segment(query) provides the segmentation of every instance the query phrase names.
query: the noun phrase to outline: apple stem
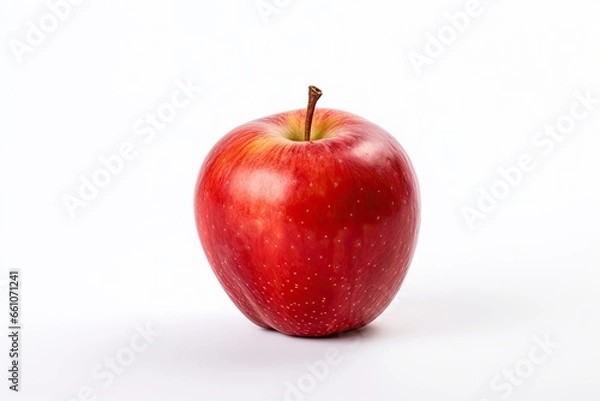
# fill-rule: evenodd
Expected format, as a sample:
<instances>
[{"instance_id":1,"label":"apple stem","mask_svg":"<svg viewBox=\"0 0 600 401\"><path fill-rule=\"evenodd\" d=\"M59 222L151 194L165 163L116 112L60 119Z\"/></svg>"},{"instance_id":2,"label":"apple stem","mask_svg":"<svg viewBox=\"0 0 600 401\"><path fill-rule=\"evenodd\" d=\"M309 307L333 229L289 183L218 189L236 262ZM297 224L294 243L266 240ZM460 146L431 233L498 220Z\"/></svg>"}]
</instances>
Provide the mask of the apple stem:
<instances>
[{"instance_id":1,"label":"apple stem","mask_svg":"<svg viewBox=\"0 0 600 401\"><path fill-rule=\"evenodd\" d=\"M309 96L305 124L305 128L304 141L311 141L311 129L313 116L317 101L321 97L322 93L320 89L316 87L311 85L309 88Z\"/></svg>"}]
</instances>

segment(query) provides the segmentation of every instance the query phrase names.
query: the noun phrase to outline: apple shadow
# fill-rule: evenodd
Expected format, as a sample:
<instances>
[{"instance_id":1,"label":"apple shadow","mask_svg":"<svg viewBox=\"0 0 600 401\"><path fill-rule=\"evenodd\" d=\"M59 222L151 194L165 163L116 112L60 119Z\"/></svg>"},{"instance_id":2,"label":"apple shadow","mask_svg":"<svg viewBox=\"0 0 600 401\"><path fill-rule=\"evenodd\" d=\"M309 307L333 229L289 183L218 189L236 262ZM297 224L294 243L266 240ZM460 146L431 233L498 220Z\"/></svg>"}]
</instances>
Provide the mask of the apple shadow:
<instances>
[{"instance_id":1,"label":"apple shadow","mask_svg":"<svg viewBox=\"0 0 600 401\"><path fill-rule=\"evenodd\" d=\"M295 382L307 372L308 366L323 362L332 350L348 362L336 367L336 372L352 366L352 359L359 360L384 344L409 347L429 344L434 341L460 337L487 336L511 325L519 325L523 322L536 318L542 308L527 298L513 293L485 293L471 288L460 292L432 291L411 292L393 304L386 314L362 329L322 338L308 338L288 336L275 331L261 328L251 323L241 314L228 314L221 317L155 317L146 321L159 331L160 335L127 376L127 380L103 393L107 397L118 394L142 396L152 399L165 395L177 399L233 399L260 400L281 398L287 381Z\"/></svg>"},{"instance_id":2,"label":"apple shadow","mask_svg":"<svg viewBox=\"0 0 600 401\"><path fill-rule=\"evenodd\" d=\"M459 293L413 293L392 305L393 309L361 329L326 337L310 338L285 335L273 330L261 328L251 323L241 315L237 316L232 315L222 318L200 318L156 323L166 327L163 344L162 357L172 363L194 369L228 370L232 369L270 369L274 367L296 366L306 360L315 360L321 358L328 348L335 347L342 350L359 340L364 343L386 339L415 340L430 336L459 335L470 335L498 329L534 318L539 312L540 308L528 299L512 294L479 293L475 290Z\"/></svg>"},{"instance_id":3,"label":"apple shadow","mask_svg":"<svg viewBox=\"0 0 600 401\"><path fill-rule=\"evenodd\" d=\"M164 333L166 347L164 357L176 364L199 368L204 364L214 370L222 367L228 369L235 367L239 369L248 368L264 368L301 363L306 359L320 359L328 348L335 347L343 348L349 346L358 339L368 340L377 336L378 328L370 326L326 337L317 337L313 338L289 336L270 329L259 328L241 315L237 318L233 316L221 319L196 319L188 321L176 320L169 323L161 322L156 325L169 327Z\"/></svg>"},{"instance_id":4,"label":"apple shadow","mask_svg":"<svg viewBox=\"0 0 600 401\"><path fill-rule=\"evenodd\" d=\"M392 336L406 339L419 338L449 334L471 333L482 333L487 331L500 329L534 319L539 315L542 309L530 299L521 295L505 293L488 293L479 292L475 289L466 289L460 293L420 293L412 292L393 305L392 310L378 318L371 324L378 328L377 334L381 338L386 338Z\"/></svg>"}]
</instances>

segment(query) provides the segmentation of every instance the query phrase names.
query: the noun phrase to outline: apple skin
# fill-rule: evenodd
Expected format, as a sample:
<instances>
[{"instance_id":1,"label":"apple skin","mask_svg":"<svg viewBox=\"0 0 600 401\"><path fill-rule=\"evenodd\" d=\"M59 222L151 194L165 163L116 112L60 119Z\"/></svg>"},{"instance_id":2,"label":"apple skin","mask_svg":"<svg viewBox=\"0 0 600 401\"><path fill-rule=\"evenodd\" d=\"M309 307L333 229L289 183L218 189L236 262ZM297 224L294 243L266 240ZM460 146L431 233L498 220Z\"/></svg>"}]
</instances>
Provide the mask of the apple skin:
<instances>
[{"instance_id":1,"label":"apple skin","mask_svg":"<svg viewBox=\"0 0 600 401\"><path fill-rule=\"evenodd\" d=\"M392 301L405 277L415 249L420 221L420 202L418 184L409 158L396 140L382 128L360 117L343 111L319 108L314 111L311 141L302 141L306 110L295 110L252 121L231 131L214 146L203 163L196 183L194 208L198 233L208 260L221 284L236 306L255 324L290 335L309 337L326 336L362 327L374 320Z\"/></svg>"}]
</instances>

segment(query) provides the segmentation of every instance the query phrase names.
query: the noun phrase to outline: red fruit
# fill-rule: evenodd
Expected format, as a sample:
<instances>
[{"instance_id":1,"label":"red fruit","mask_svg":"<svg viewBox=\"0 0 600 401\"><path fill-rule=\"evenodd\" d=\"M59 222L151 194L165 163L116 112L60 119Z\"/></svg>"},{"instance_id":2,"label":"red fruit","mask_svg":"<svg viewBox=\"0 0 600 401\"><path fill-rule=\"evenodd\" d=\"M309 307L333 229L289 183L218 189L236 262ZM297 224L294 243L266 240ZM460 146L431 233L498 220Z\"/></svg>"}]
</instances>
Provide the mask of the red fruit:
<instances>
[{"instance_id":1,"label":"red fruit","mask_svg":"<svg viewBox=\"0 0 600 401\"><path fill-rule=\"evenodd\" d=\"M406 274L415 249L419 223L419 197L417 180L407 155L395 139L380 127L355 115L339 110L313 109L320 92L312 86L308 110L295 110L252 121L233 130L218 142L208 155L200 171L196 186L194 210L199 236L210 264L223 287L238 308L257 325L296 336L324 336L365 326L381 314L397 293Z\"/></svg>"}]
</instances>

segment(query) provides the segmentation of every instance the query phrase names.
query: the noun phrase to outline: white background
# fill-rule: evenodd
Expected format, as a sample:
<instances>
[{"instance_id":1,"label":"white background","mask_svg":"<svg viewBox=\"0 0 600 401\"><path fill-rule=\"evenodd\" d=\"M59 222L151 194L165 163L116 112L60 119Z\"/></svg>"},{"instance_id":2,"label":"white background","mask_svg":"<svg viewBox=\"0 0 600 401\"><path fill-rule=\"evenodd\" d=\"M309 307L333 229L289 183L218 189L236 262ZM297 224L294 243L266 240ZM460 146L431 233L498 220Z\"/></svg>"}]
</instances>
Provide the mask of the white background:
<instances>
[{"instance_id":1,"label":"white background","mask_svg":"<svg viewBox=\"0 0 600 401\"><path fill-rule=\"evenodd\" d=\"M591 0L555 1L484 0L481 14L418 73L409 60L410 51L425 54L428 33L435 36L448 22L444 14L464 10L466 1L279 1L279 12L263 20L253 1L85 1L19 61L11 49L11 40L25 41L28 20L36 24L49 10L42 1L5 0L0 5L1 63L0 176L1 182L0 269L21 268L23 283L22 391L17 395L7 392L6 373L2 373L2 400L71 400L87 385L98 400L285 400L286 382L310 381L306 364L324 360L327 348L338 352L340 361L307 392L288 399L325 400L600 400L599 247L600 160L598 156L600 104L545 156L530 143L535 132L569 112L578 92L600 96L600 3ZM422 227L418 249L405 284L389 312L360 334L323 340L295 339L254 327L231 304L208 266L196 235L191 199L199 166L212 145L229 130L249 120L305 105L307 84L316 84L325 92L319 104L356 113L384 127L398 139L414 162L422 192ZM76 194L81 174L88 176L100 167L97 157L110 155L128 140L134 143L139 154L71 220L62 200L66 193ZM535 166L471 230L462 214L465 206L475 207L481 188L488 188L501 178L496 169L513 165L525 153L535 157ZM132 133L137 120L169 100L178 79L192 82L201 88L195 99L148 144ZM129 344L137 325L151 325L160 334L109 387L92 376L94 367ZM508 394L491 387L497 375L526 361L538 335L558 344L550 356ZM8 343L2 335L0 371L6 372ZM7 327L8 304L1 319Z\"/></svg>"}]
</instances>

